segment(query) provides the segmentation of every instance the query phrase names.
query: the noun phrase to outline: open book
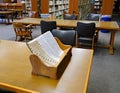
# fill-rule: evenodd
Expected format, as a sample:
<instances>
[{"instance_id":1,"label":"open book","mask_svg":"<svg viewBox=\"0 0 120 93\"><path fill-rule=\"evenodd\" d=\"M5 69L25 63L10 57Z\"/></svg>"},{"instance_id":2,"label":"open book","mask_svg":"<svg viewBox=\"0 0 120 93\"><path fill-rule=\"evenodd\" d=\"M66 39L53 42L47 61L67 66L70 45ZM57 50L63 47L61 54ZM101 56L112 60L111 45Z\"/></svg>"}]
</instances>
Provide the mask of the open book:
<instances>
[{"instance_id":1,"label":"open book","mask_svg":"<svg viewBox=\"0 0 120 93\"><path fill-rule=\"evenodd\" d=\"M59 46L57 42L50 31L47 31L47 32L43 34L29 42L27 44L32 53L36 55L48 66L53 66L57 64L57 63L60 59L60 57L63 53L63 51Z\"/></svg>"}]
</instances>

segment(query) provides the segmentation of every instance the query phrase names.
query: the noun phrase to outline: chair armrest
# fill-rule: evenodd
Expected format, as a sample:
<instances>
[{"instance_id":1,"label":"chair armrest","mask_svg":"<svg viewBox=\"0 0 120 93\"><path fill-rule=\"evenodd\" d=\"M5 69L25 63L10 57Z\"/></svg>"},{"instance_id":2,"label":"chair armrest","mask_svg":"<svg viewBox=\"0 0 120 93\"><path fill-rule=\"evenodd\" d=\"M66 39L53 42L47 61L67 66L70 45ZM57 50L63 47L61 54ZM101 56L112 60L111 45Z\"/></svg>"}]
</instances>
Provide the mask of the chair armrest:
<instances>
[{"instance_id":1,"label":"chair armrest","mask_svg":"<svg viewBox=\"0 0 120 93\"><path fill-rule=\"evenodd\" d=\"M27 28L31 28L32 26L32 24L27 25L25 27Z\"/></svg>"}]
</instances>

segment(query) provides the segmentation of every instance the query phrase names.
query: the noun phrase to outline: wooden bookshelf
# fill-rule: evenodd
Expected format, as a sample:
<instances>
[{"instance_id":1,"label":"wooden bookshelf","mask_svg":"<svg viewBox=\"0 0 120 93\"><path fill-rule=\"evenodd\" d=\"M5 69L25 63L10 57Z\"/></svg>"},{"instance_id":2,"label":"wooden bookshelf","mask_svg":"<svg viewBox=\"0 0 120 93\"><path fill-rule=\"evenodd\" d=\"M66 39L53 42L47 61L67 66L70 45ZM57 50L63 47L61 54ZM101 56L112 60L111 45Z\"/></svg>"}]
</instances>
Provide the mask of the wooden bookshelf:
<instances>
[{"instance_id":1,"label":"wooden bookshelf","mask_svg":"<svg viewBox=\"0 0 120 93\"><path fill-rule=\"evenodd\" d=\"M13 0L15 1L9 0L1 0L1 3L21 3L21 0Z\"/></svg>"},{"instance_id":2,"label":"wooden bookshelf","mask_svg":"<svg viewBox=\"0 0 120 93\"><path fill-rule=\"evenodd\" d=\"M31 0L25 0L25 2L26 10L29 11L31 10Z\"/></svg>"},{"instance_id":3,"label":"wooden bookshelf","mask_svg":"<svg viewBox=\"0 0 120 93\"><path fill-rule=\"evenodd\" d=\"M103 0L102 4L101 13L103 15L112 15L113 11L114 4L114 0ZM109 4L106 3L110 2L109 3Z\"/></svg>"},{"instance_id":4,"label":"wooden bookshelf","mask_svg":"<svg viewBox=\"0 0 120 93\"><path fill-rule=\"evenodd\" d=\"M119 13L120 11L120 6L119 8L120 4L120 0L114 0L114 4L113 13Z\"/></svg>"},{"instance_id":5,"label":"wooden bookshelf","mask_svg":"<svg viewBox=\"0 0 120 93\"><path fill-rule=\"evenodd\" d=\"M39 13L40 12L42 14L50 14L56 16L56 18L60 19L64 17L63 16L64 11L65 11L71 14L74 12L80 15L80 18L78 19L84 19L91 11L91 0L39 0L41 1L37 0L25 0L26 4L26 8L29 10L36 11Z\"/></svg>"},{"instance_id":6,"label":"wooden bookshelf","mask_svg":"<svg viewBox=\"0 0 120 93\"><path fill-rule=\"evenodd\" d=\"M113 12L114 4L115 0L95 0L94 3L94 12L97 13L104 15L111 15ZM110 2L109 3L109 4L106 3Z\"/></svg>"},{"instance_id":7,"label":"wooden bookshelf","mask_svg":"<svg viewBox=\"0 0 120 93\"><path fill-rule=\"evenodd\" d=\"M68 11L69 7L69 0L41 0L41 13L44 13L42 14L47 13L53 15L60 19L63 17L63 13L64 11Z\"/></svg>"},{"instance_id":8,"label":"wooden bookshelf","mask_svg":"<svg viewBox=\"0 0 120 93\"><path fill-rule=\"evenodd\" d=\"M73 12L78 13L78 4L79 6L78 2L79 4L78 0L69 0L69 13L72 14Z\"/></svg>"},{"instance_id":9,"label":"wooden bookshelf","mask_svg":"<svg viewBox=\"0 0 120 93\"><path fill-rule=\"evenodd\" d=\"M92 8L91 0L82 0L84 1L79 1L79 11L80 19L85 19L87 15L88 16L91 12L91 6Z\"/></svg>"},{"instance_id":10,"label":"wooden bookshelf","mask_svg":"<svg viewBox=\"0 0 120 93\"><path fill-rule=\"evenodd\" d=\"M69 3L69 13L72 14L74 12L78 14L79 14L79 19L85 19L87 15L91 12L91 7L92 3L91 5L91 0L70 0Z\"/></svg>"}]
</instances>

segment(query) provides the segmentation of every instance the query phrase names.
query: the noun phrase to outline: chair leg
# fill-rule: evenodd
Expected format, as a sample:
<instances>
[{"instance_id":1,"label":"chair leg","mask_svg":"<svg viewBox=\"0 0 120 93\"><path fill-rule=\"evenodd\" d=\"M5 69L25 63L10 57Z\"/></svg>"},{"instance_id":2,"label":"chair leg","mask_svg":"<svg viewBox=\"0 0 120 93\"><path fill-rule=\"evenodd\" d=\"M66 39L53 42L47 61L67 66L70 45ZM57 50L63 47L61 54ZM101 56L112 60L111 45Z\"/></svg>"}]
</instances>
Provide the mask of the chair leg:
<instances>
[{"instance_id":1,"label":"chair leg","mask_svg":"<svg viewBox=\"0 0 120 93\"><path fill-rule=\"evenodd\" d=\"M95 37L95 42L98 42L99 32L97 29L95 32L96 39Z\"/></svg>"},{"instance_id":2,"label":"chair leg","mask_svg":"<svg viewBox=\"0 0 120 93\"><path fill-rule=\"evenodd\" d=\"M16 35L15 41L17 41L17 37Z\"/></svg>"},{"instance_id":3,"label":"chair leg","mask_svg":"<svg viewBox=\"0 0 120 93\"><path fill-rule=\"evenodd\" d=\"M27 37L25 35L25 43L27 41Z\"/></svg>"},{"instance_id":4,"label":"chair leg","mask_svg":"<svg viewBox=\"0 0 120 93\"><path fill-rule=\"evenodd\" d=\"M94 51L94 43L95 37L93 37L92 42L92 48Z\"/></svg>"},{"instance_id":5,"label":"chair leg","mask_svg":"<svg viewBox=\"0 0 120 93\"><path fill-rule=\"evenodd\" d=\"M78 47L78 37L76 33L76 41L75 46Z\"/></svg>"},{"instance_id":6,"label":"chair leg","mask_svg":"<svg viewBox=\"0 0 120 93\"><path fill-rule=\"evenodd\" d=\"M31 39L32 39L32 35L30 34Z\"/></svg>"}]
</instances>

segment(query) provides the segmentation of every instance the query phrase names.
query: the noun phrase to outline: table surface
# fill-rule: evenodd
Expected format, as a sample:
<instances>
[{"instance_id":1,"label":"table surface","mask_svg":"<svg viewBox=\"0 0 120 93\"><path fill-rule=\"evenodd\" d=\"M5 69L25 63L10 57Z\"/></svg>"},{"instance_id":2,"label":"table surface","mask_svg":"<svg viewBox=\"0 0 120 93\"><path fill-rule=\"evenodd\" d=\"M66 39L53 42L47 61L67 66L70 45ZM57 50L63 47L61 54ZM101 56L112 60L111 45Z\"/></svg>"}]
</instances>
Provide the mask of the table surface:
<instances>
[{"instance_id":1,"label":"table surface","mask_svg":"<svg viewBox=\"0 0 120 93\"><path fill-rule=\"evenodd\" d=\"M40 25L40 21L42 20L51 21L56 21L57 22L57 26L62 27L76 27L77 26L77 22L81 22L88 23L94 22L96 25L96 29L101 30L99 29L111 30L115 31L119 30L119 27L116 21L109 21L105 22L101 21L94 21L80 20L63 20L51 18L45 18L47 19L43 18L41 19L39 18L23 18L25 19L18 20L14 20L14 22L18 22L26 24L31 24Z\"/></svg>"},{"instance_id":2,"label":"table surface","mask_svg":"<svg viewBox=\"0 0 120 93\"><path fill-rule=\"evenodd\" d=\"M25 43L21 42L9 41L4 40L0 40L0 65L0 82L1 82L24 88L36 91L38 91L41 93L80 93L86 93L87 86L89 78L90 70L92 62L93 52L93 50L86 49L74 48L72 50L73 55L69 64L64 73L60 79L61 80L56 80L41 76L36 76L31 74L32 68L30 62L29 57L31 53Z\"/></svg>"},{"instance_id":3,"label":"table surface","mask_svg":"<svg viewBox=\"0 0 120 93\"><path fill-rule=\"evenodd\" d=\"M76 28L77 26L77 22L81 22L88 23L94 22L96 25L96 30L97 32L101 30L107 30L111 31L111 37L110 35L109 45L105 46L99 46L105 48L109 48L109 52L110 54L114 54L114 44L115 32L120 30L119 26L116 21L103 21L105 22L101 21L95 21L81 20L64 20L56 19L53 17L49 17L51 18L41 18L43 19L37 18L25 18L20 20L16 20L13 22L16 22L26 24L40 25L40 21L42 20L49 21L56 21L58 27L71 27Z\"/></svg>"}]
</instances>

